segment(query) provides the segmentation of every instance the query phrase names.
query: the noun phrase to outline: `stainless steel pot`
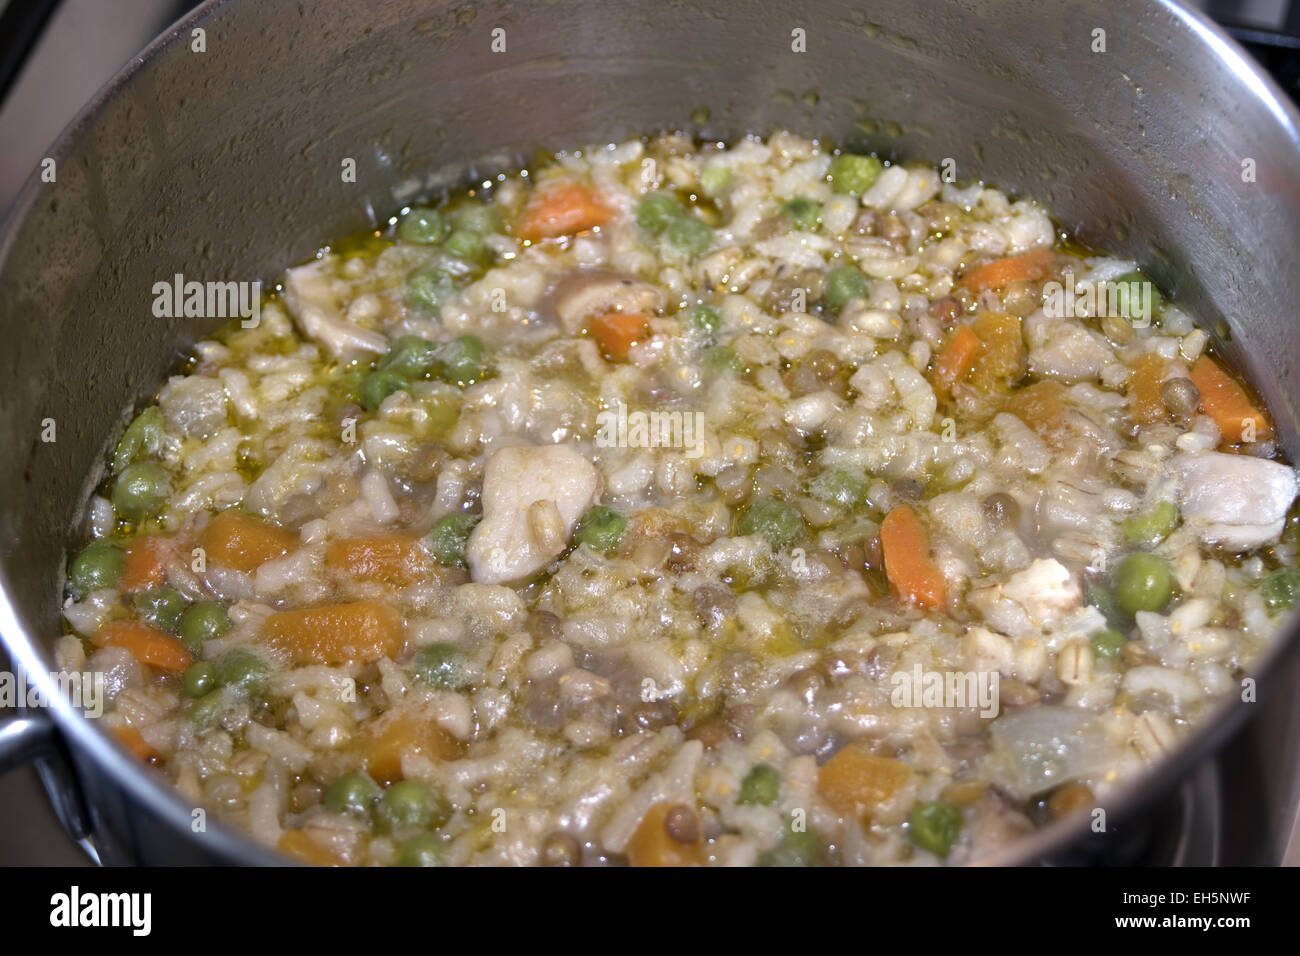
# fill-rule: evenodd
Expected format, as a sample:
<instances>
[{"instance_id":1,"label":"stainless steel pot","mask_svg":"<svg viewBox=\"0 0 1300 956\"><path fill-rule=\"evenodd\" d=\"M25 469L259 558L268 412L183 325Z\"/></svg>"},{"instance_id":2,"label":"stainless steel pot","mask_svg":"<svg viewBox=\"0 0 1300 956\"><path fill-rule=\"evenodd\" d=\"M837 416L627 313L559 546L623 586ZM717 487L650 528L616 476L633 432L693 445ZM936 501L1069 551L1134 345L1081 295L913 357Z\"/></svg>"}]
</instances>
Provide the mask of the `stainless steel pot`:
<instances>
[{"instance_id":1,"label":"stainless steel pot","mask_svg":"<svg viewBox=\"0 0 1300 956\"><path fill-rule=\"evenodd\" d=\"M312 253L321 239L366 227L411 194L511 165L537 148L572 146L672 127L726 139L781 127L892 155L956 160L957 172L1042 198L1083 241L1133 255L1204 320L1261 387L1293 457L1297 453L1300 273L1291 262L1300 241L1300 115L1215 26L1170 2L826 0L801 13L765 0L678 3L467 0L263 3L212 0L172 28L101 91L52 148L57 182L29 181L0 243L0 441L6 452L0 464L0 631L18 665L50 692L48 643L58 633L63 555L76 540L92 474L128 404L148 397L184 349L214 323L152 316L152 285L177 273L214 280L266 278ZM113 863L273 862L279 858L216 825L195 834L191 807L63 702L0 727L0 769L37 756L63 821ZM1111 811L1140 833L1141 807L1229 739L1251 708L1228 702L1188 745L1124 792ZM1056 826L1009 850L1005 862L1054 859L1089 844L1079 827ZM1292 631L1257 669L1266 678L1296 641ZM40 438L52 419L57 441ZM340 174L354 160L355 183Z\"/></svg>"}]
</instances>

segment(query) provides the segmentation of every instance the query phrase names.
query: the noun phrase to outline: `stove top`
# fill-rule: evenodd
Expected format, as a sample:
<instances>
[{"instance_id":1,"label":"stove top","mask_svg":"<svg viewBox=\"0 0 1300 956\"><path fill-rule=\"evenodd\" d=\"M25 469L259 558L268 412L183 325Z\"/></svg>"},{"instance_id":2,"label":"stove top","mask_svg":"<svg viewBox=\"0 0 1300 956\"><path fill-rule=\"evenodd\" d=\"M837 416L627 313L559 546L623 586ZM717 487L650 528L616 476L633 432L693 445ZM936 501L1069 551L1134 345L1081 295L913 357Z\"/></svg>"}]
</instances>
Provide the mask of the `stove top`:
<instances>
[{"instance_id":1,"label":"stove top","mask_svg":"<svg viewBox=\"0 0 1300 956\"><path fill-rule=\"evenodd\" d=\"M1253 55L1295 101L1300 102L1300 0L1205 0L1194 5L1200 6Z\"/></svg>"}]
</instances>

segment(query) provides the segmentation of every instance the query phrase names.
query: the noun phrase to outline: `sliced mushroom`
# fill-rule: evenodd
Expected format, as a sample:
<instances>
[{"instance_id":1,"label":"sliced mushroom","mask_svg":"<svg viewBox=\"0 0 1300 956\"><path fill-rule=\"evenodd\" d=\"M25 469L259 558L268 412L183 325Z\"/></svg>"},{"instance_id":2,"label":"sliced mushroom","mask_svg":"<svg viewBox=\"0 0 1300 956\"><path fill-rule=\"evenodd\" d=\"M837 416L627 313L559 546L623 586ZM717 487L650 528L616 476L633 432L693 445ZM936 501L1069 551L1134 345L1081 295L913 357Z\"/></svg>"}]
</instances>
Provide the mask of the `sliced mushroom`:
<instances>
[{"instance_id":1,"label":"sliced mushroom","mask_svg":"<svg viewBox=\"0 0 1300 956\"><path fill-rule=\"evenodd\" d=\"M510 447L494 452L485 465L482 492L483 517L471 535L465 553L474 582L496 584L523 579L541 570L562 553L579 519L595 502L600 484L596 467L569 444L534 447Z\"/></svg>"},{"instance_id":2,"label":"sliced mushroom","mask_svg":"<svg viewBox=\"0 0 1300 956\"><path fill-rule=\"evenodd\" d=\"M286 271L284 286L284 301L303 333L337 358L363 352L384 353L388 342L382 334L363 328L345 318L333 285L334 257L328 256Z\"/></svg>"},{"instance_id":3,"label":"sliced mushroom","mask_svg":"<svg viewBox=\"0 0 1300 956\"><path fill-rule=\"evenodd\" d=\"M559 281L552 294L555 313L565 331L570 334L576 333L589 318L613 312L653 314L666 306L666 295L659 287L619 274L601 270L578 270Z\"/></svg>"}]
</instances>

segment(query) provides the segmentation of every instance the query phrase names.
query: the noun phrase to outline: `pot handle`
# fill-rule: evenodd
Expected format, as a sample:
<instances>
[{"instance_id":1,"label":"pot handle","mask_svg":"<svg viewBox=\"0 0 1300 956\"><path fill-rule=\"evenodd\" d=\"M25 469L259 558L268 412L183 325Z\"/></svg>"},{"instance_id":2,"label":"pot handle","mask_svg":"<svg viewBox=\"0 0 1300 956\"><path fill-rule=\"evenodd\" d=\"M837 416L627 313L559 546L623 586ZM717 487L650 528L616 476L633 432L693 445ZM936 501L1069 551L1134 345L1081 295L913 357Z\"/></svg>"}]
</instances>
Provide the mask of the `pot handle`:
<instances>
[{"instance_id":1,"label":"pot handle","mask_svg":"<svg viewBox=\"0 0 1300 956\"><path fill-rule=\"evenodd\" d=\"M53 755L54 729L51 721L45 716L24 715L0 721L0 775L43 757Z\"/></svg>"},{"instance_id":2,"label":"pot handle","mask_svg":"<svg viewBox=\"0 0 1300 956\"><path fill-rule=\"evenodd\" d=\"M88 840L91 830L82 794L63 755L53 721L48 716L25 714L0 721L0 775L29 764L40 762L38 769L56 815L73 840L79 842L93 858L98 859L97 852Z\"/></svg>"}]
</instances>

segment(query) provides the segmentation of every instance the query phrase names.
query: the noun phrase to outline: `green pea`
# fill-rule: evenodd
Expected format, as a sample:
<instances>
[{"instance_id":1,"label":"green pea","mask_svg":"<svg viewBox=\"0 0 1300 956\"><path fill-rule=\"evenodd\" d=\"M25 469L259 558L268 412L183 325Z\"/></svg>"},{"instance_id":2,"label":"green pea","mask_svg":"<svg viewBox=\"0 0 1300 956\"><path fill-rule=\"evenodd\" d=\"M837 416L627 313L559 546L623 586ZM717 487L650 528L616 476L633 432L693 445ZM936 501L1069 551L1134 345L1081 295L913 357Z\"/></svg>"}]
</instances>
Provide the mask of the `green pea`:
<instances>
[{"instance_id":1,"label":"green pea","mask_svg":"<svg viewBox=\"0 0 1300 956\"><path fill-rule=\"evenodd\" d=\"M832 187L836 192L860 195L869 189L884 168L882 162L874 156L845 153L837 156L831 162L829 173Z\"/></svg>"},{"instance_id":2,"label":"green pea","mask_svg":"<svg viewBox=\"0 0 1300 956\"><path fill-rule=\"evenodd\" d=\"M1164 540L1176 528L1179 518L1179 511L1176 504L1166 500L1157 504L1153 510L1145 514L1126 518L1120 524L1125 539L1130 545L1152 547Z\"/></svg>"},{"instance_id":3,"label":"green pea","mask_svg":"<svg viewBox=\"0 0 1300 956\"><path fill-rule=\"evenodd\" d=\"M402 780L391 785L384 793L379 806L380 817L391 827L424 827L441 825L449 817L449 809L441 797L422 783L412 780Z\"/></svg>"},{"instance_id":4,"label":"green pea","mask_svg":"<svg viewBox=\"0 0 1300 956\"><path fill-rule=\"evenodd\" d=\"M179 631L181 639L193 654L197 655L201 650L204 643L219 636L229 628L230 622L225 606L214 601L202 601L194 604L184 610L179 619Z\"/></svg>"},{"instance_id":5,"label":"green pea","mask_svg":"<svg viewBox=\"0 0 1300 956\"><path fill-rule=\"evenodd\" d=\"M407 867L435 867L445 865L446 861L445 843L437 833L423 833L401 844L396 857L396 865Z\"/></svg>"},{"instance_id":6,"label":"green pea","mask_svg":"<svg viewBox=\"0 0 1300 956\"><path fill-rule=\"evenodd\" d=\"M335 780L325 792L322 798L322 803L327 810L336 813L351 813L359 815L368 815L381 798L381 789L366 773L355 772L346 774Z\"/></svg>"},{"instance_id":7,"label":"green pea","mask_svg":"<svg viewBox=\"0 0 1300 956\"><path fill-rule=\"evenodd\" d=\"M116 587L124 565L125 557L120 547L116 542L106 538L100 538L93 541L80 551L71 561L68 570L68 579L71 590L79 598L94 590Z\"/></svg>"},{"instance_id":8,"label":"green pea","mask_svg":"<svg viewBox=\"0 0 1300 956\"><path fill-rule=\"evenodd\" d=\"M201 730L209 730L216 726L224 710L225 702L222 692L218 690L211 690L202 696L195 699L185 713L186 718Z\"/></svg>"},{"instance_id":9,"label":"green pea","mask_svg":"<svg viewBox=\"0 0 1300 956\"><path fill-rule=\"evenodd\" d=\"M701 304L691 308L688 313L690 325L693 329L702 333L710 338L716 334L722 326L722 319L717 310L710 306Z\"/></svg>"},{"instance_id":10,"label":"green pea","mask_svg":"<svg viewBox=\"0 0 1300 956\"><path fill-rule=\"evenodd\" d=\"M854 266L840 266L830 270L826 278L822 300L833 312L838 312L852 299L865 297L868 292L868 284L865 276Z\"/></svg>"},{"instance_id":11,"label":"green pea","mask_svg":"<svg viewBox=\"0 0 1300 956\"><path fill-rule=\"evenodd\" d=\"M866 501L869 484L866 480L843 469L837 468L830 468L817 475L810 484L810 492L816 499L845 508L855 507Z\"/></svg>"},{"instance_id":12,"label":"green pea","mask_svg":"<svg viewBox=\"0 0 1300 956\"><path fill-rule=\"evenodd\" d=\"M1131 616L1127 615L1121 611L1111 590L1095 582L1089 582L1086 588L1085 597L1085 603L1097 608L1105 618L1110 628L1124 631L1131 622Z\"/></svg>"},{"instance_id":13,"label":"green pea","mask_svg":"<svg viewBox=\"0 0 1300 956\"><path fill-rule=\"evenodd\" d=\"M150 461L140 461L127 466L119 475L114 484L111 495L112 503L119 514L133 520L139 520L156 514L166 501L171 492L171 481L166 471L159 465Z\"/></svg>"},{"instance_id":14,"label":"green pea","mask_svg":"<svg viewBox=\"0 0 1300 956\"><path fill-rule=\"evenodd\" d=\"M217 678L221 687L228 687L252 697L260 696L264 689L269 670L267 663L254 652L244 648L236 648L223 655L216 663Z\"/></svg>"},{"instance_id":15,"label":"green pea","mask_svg":"<svg viewBox=\"0 0 1300 956\"><path fill-rule=\"evenodd\" d=\"M707 251L713 240L713 230L702 220L692 217L684 217L674 221L667 229L666 238L669 245L678 252L689 257L695 257Z\"/></svg>"},{"instance_id":16,"label":"green pea","mask_svg":"<svg viewBox=\"0 0 1300 956\"><path fill-rule=\"evenodd\" d=\"M1159 611L1165 607L1172 595L1173 589L1173 579L1168 562L1163 558L1147 552L1135 552L1125 557L1115 568L1113 578L1116 601L1120 609L1131 615L1141 611Z\"/></svg>"},{"instance_id":17,"label":"green pea","mask_svg":"<svg viewBox=\"0 0 1300 956\"><path fill-rule=\"evenodd\" d=\"M496 207L470 199L452 211L449 216L451 224L455 230L462 230L483 235L503 232L503 222L500 212Z\"/></svg>"},{"instance_id":18,"label":"green pea","mask_svg":"<svg viewBox=\"0 0 1300 956\"><path fill-rule=\"evenodd\" d=\"M443 245L446 251L460 258L482 267L489 265L491 261L491 254L485 243L482 235L473 231L458 229L451 233Z\"/></svg>"},{"instance_id":19,"label":"green pea","mask_svg":"<svg viewBox=\"0 0 1300 956\"><path fill-rule=\"evenodd\" d=\"M465 654L448 643L433 643L420 648L414 656L411 665L411 673L418 679L431 686L442 689L459 689L471 683L468 664Z\"/></svg>"},{"instance_id":20,"label":"green pea","mask_svg":"<svg viewBox=\"0 0 1300 956\"><path fill-rule=\"evenodd\" d=\"M622 514L608 507L598 505L589 510L580 520L575 530L574 539L576 544L585 544L594 550L607 553L616 548L627 527L627 519Z\"/></svg>"},{"instance_id":21,"label":"green pea","mask_svg":"<svg viewBox=\"0 0 1300 956\"><path fill-rule=\"evenodd\" d=\"M173 589L164 587L150 590L137 594L133 602L145 620L157 627L170 632L176 631L182 614L185 609L185 602L181 595Z\"/></svg>"},{"instance_id":22,"label":"green pea","mask_svg":"<svg viewBox=\"0 0 1300 956\"><path fill-rule=\"evenodd\" d=\"M1104 658L1114 658L1120 654L1127 640L1125 634L1113 628L1104 628L1093 633L1090 637L1091 646L1096 656Z\"/></svg>"},{"instance_id":23,"label":"green pea","mask_svg":"<svg viewBox=\"0 0 1300 956\"><path fill-rule=\"evenodd\" d=\"M780 775L776 769L766 764L759 764L754 766L742 781L739 802L743 804L771 806L779 797Z\"/></svg>"},{"instance_id":24,"label":"green pea","mask_svg":"<svg viewBox=\"0 0 1300 956\"><path fill-rule=\"evenodd\" d=\"M337 369L337 375L332 384L333 388L346 395L352 400L359 400L360 388L369 371L366 367L357 362L353 362L347 366Z\"/></svg>"},{"instance_id":25,"label":"green pea","mask_svg":"<svg viewBox=\"0 0 1300 956\"><path fill-rule=\"evenodd\" d=\"M823 861L824 851L821 841L812 831L806 829L796 829L795 823L792 819L787 824L780 839L776 845L759 856L758 865L768 867L812 867L821 865Z\"/></svg>"},{"instance_id":26,"label":"green pea","mask_svg":"<svg viewBox=\"0 0 1300 956\"><path fill-rule=\"evenodd\" d=\"M387 397L398 391L409 389L410 383L406 376L394 369L379 369L370 373L362 380L359 392L360 402L363 408L369 411L375 411Z\"/></svg>"},{"instance_id":27,"label":"green pea","mask_svg":"<svg viewBox=\"0 0 1300 956\"><path fill-rule=\"evenodd\" d=\"M430 548L436 560L445 566L454 567L465 567L465 549L468 538L479 519L475 516L461 512L446 515L437 521L431 530L429 537Z\"/></svg>"},{"instance_id":28,"label":"green pea","mask_svg":"<svg viewBox=\"0 0 1300 956\"><path fill-rule=\"evenodd\" d=\"M436 361L438 345L420 336L414 335L403 335L391 342L387 353L377 366L380 371L392 371L408 378L417 378L432 368Z\"/></svg>"},{"instance_id":29,"label":"green pea","mask_svg":"<svg viewBox=\"0 0 1300 956\"><path fill-rule=\"evenodd\" d=\"M217 677L215 669L210 662L202 661L196 661L187 668L182 677L182 695L189 698L200 698L217 688Z\"/></svg>"},{"instance_id":30,"label":"green pea","mask_svg":"<svg viewBox=\"0 0 1300 956\"><path fill-rule=\"evenodd\" d=\"M1287 610L1293 608L1300 599L1300 568L1282 568L1271 573L1263 581L1260 589L1265 605L1271 610Z\"/></svg>"},{"instance_id":31,"label":"green pea","mask_svg":"<svg viewBox=\"0 0 1300 956\"><path fill-rule=\"evenodd\" d=\"M416 273L407 280L405 295L406 302L410 306L436 315L447 302L455 295L456 289L454 279L445 269L435 266Z\"/></svg>"},{"instance_id":32,"label":"green pea","mask_svg":"<svg viewBox=\"0 0 1300 956\"><path fill-rule=\"evenodd\" d=\"M817 231L821 220L821 205L812 200L804 197L797 197L786 202L782 208L782 214L791 220L797 229L812 232Z\"/></svg>"},{"instance_id":33,"label":"green pea","mask_svg":"<svg viewBox=\"0 0 1300 956\"><path fill-rule=\"evenodd\" d=\"M396 232L398 238L405 242L420 244L434 244L440 241L447 233L448 226L442 214L435 209L417 206L410 209L399 221Z\"/></svg>"},{"instance_id":34,"label":"green pea","mask_svg":"<svg viewBox=\"0 0 1300 956\"><path fill-rule=\"evenodd\" d=\"M428 415L427 423L430 433L439 438L445 439L453 426L458 422L460 415L460 399L445 395L426 397L422 404Z\"/></svg>"},{"instance_id":35,"label":"green pea","mask_svg":"<svg viewBox=\"0 0 1300 956\"><path fill-rule=\"evenodd\" d=\"M639 227L652 235L660 235L675 221L684 215L685 211L680 201L673 195L666 193L651 193L642 198L636 210L636 221Z\"/></svg>"},{"instance_id":36,"label":"green pea","mask_svg":"<svg viewBox=\"0 0 1300 956\"><path fill-rule=\"evenodd\" d=\"M158 455L161 451L164 428L164 420L161 410L156 406L151 406L141 412L129 425L115 448L112 465L113 473L119 473L131 464L141 459Z\"/></svg>"},{"instance_id":37,"label":"green pea","mask_svg":"<svg viewBox=\"0 0 1300 956\"><path fill-rule=\"evenodd\" d=\"M705 351L702 361L704 369L711 374L739 373L743 368L743 364L737 353L732 349L726 346L716 346Z\"/></svg>"},{"instance_id":38,"label":"green pea","mask_svg":"<svg viewBox=\"0 0 1300 956\"><path fill-rule=\"evenodd\" d=\"M444 344L438 351L438 377L446 382L463 387L474 383L484 378L487 372L487 347L481 339L473 335L461 335Z\"/></svg>"},{"instance_id":39,"label":"green pea","mask_svg":"<svg viewBox=\"0 0 1300 956\"><path fill-rule=\"evenodd\" d=\"M1163 303L1162 297L1155 285L1142 273L1137 270L1124 274L1111 281L1115 291L1114 300L1118 316L1127 319L1148 319L1158 311Z\"/></svg>"},{"instance_id":40,"label":"green pea","mask_svg":"<svg viewBox=\"0 0 1300 956\"><path fill-rule=\"evenodd\" d=\"M701 193L710 198L717 199L729 190L731 183L731 171L719 162L708 162L702 168L699 177Z\"/></svg>"},{"instance_id":41,"label":"green pea","mask_svg":"<svg viewBox=\"0 0 1300 956\"><path fill-rule=\"evenodd\" d=\"M802 537L806 531L804 519L798 510L788 503L769 497L756 499L742 514L738 523L738 530L741 535L761 535L768 541L773 550L783 550Z\"/></svg>"},{"instance_id":42,"label":"green pea","mask_svg":"<svg viewBox=\"0 0 1300 956\"><path fill-rule=\"evenodd\" d=\"M911 811L908 822L910 839L913 844L939 856L946 857L960 833L963 823L961 810L949 802L937 801L920 804Z\"/></svg>"},{"instance_id":43,"label":"green pea","mask_svg":"<svg viewBox=\"0 0 1300 956\"><path fill-rule=\"evenodd\" d=\"M387 397L398 391L407 389L410 383L406 377L393 369L382 369L371 373L362 381L360 392L360 401L363 408L369 411L375 411Z\"/></svg>"}]
</instances>

